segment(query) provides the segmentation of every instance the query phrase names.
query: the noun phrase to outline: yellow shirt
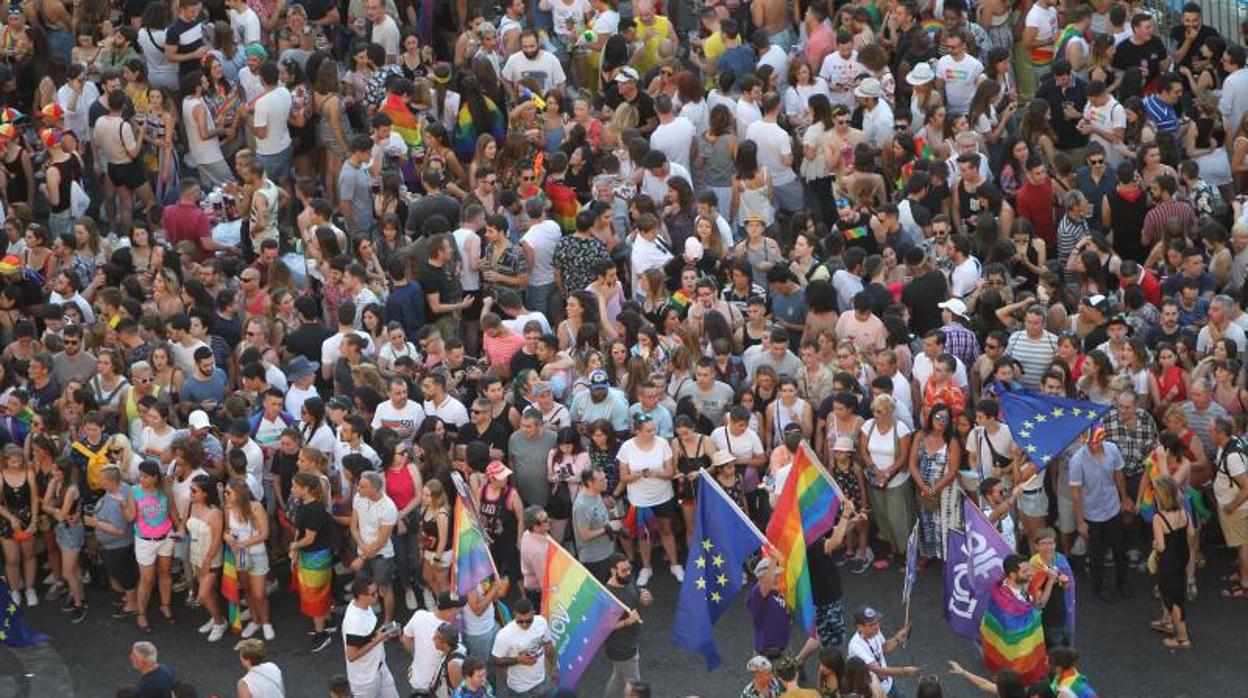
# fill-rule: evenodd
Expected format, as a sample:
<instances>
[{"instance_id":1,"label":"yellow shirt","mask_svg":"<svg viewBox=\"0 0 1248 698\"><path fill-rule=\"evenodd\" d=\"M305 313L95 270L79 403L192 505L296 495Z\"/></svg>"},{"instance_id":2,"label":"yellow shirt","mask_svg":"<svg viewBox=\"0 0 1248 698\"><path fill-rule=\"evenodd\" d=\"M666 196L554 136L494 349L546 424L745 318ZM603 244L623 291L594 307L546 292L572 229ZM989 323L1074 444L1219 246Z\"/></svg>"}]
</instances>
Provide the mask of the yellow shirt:
<instances>
[{"instance_id":1,"label":"yellow shirt","mask_svg":"<svg viewBox=\"0 0 1248 698\"><path fill-rule=\"evenodd\" d=\"M644 37L645 46L641 59L635 67L639 73L644 76L647 72L659 66L661 60L659 56L659 46L664 40L674 39L674 30L670 22L665 16L655 15L654 23L647 25L637 18L637 29L639 36Z\"/></svg>"},{"instance_id":2,"label":"yellow shirt","mask_svg":"<svg viewBox=\"0 0 1248 698\"><path fill-rule=\"evenodd\" d=\"M710 63L716 60L723 54L726 49L722 33L717 30L710 35L703 43L703 53L707 62ZM708 74L706 78L706 85L707 89L713 89L715 86L715 74Z\"/></svg>"}]
</instances>

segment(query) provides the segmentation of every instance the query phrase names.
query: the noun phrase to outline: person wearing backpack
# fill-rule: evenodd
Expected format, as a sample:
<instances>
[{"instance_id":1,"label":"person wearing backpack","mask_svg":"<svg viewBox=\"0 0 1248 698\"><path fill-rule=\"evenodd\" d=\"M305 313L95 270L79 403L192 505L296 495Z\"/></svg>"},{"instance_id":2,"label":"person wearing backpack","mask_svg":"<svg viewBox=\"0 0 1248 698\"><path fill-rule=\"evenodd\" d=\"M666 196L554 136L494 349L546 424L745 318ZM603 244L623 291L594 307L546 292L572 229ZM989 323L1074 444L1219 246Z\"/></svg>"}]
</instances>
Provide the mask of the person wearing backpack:
<instances>
[{"instance_id":1,"label":"person wearing backpack","mask_svg":"<svg viewBox=\"0 0 1248 698\"><path fill-rule=\"evenodd\" d=\"M1223 578L1227 584L1221 593L1224 598L1248 599L1248 538L1248 446L1241 437L1234 435L1235 431L1232 420L1225 418L1214 419L1210 432L1211 440L1218 449L1215 458L1214 493L1218 506L1218 517L1227 547L1237 550L1237 569Z\"/></svg>"}]
</instances>

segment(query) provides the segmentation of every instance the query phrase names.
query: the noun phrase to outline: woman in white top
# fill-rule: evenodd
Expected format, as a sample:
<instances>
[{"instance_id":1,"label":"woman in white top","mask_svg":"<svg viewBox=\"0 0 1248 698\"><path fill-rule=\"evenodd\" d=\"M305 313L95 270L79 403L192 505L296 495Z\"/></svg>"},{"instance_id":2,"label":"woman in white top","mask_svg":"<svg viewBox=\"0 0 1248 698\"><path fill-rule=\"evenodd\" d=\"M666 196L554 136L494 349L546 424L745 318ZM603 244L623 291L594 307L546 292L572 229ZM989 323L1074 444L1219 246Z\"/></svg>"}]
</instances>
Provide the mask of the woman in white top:
<instances>
[{"instance_id":1,"label":"woman in white top","mask_svg":"<svg viewBox=\"0 0 1248 698\"><path fill-rule=\"evenodd\" d=\"M319 396L311 397L304 401L301 412L299 428L301 433L303 443L325 453L333 453L337 438L333 429L326 420L324 401Z\"/></svg>"},{"instance_id":2,"label":"woman in white top","mask_svg":"<svg viewBox=\"0 0 1248 698\"><path fill-rule=\"evenodd\" d=\"M281 670L275 663L266 661L266 648L264 642L258 640L245 640L238 645L240 663L247 672L237 683L237 694L239 698L285 698L286 694Z\"/></svg>"},{"instance_id":3,"label":"woman in white top","mask_svg":"<svg viewBox=\"0 0 1248 698\"><path fill-rule=\"evenodd\" d=\"M126 435L118 433L113 435L108 439L106 452L109 460L109 464L119 468L123 481L132 484L137 483L139 473L138 466L143 460L142 456L134 451L131 441Z\"/></svg>"},{"instance_id":4,"label":"woman in white top","mask_svg":"<svg viewBox=\"0 0 1248 698\"><path fill-rule=\"evenodd\" d=\"M830 98L830 93L825 79L814 74L804 58L799 57L791 60L788 67L787 80L788 86L783 93L783 109L791 125L806 126L812 122L808 104L813 95L822 95Z\"/></svg>"},{"instance_id":5,"label":"woman in white top","mask_svg":"<svg viewBox=\"0 0 1248 698\"><path fill-rule=\"evenodd\" d=\"M222 638L227 627L216 592L218 579L223 563L223 547L222 542L224 522L219 500L217 486L208 475L200 475L191 480L191 502L186 527L190 539L189 552L189 561L197 583L198 599L211 617L198 629L201 634L208 634L208 642L216 642Z\"/></svg>"},{"instance_id":6,"label":"woman in white top","mask_svg":"<svg viewBox=\"0 0 1248 698\"><path fill-rule=\"evenodd\" d=\"M255 500L247 483L242 477L236 477L227 484L225 498L227 511L224 543L230 547L240 580L240 586L245 593L251 613L251 620L242 631L243 638L249 638L262 629L265 640L272 641L275 637L275 631L270 621L269 604L265 588L269 562L265 547L269 532L268 517L263 504Z\"/></svg>"},{"instance_id":7,"label":"woman in white top","mask_svg":"<svg viewBox=\"0 0 1248 698\"><path fill-rule=\"evenodd\" d=\"M881 537L890 547L890 552L878 558L873 565L877 570L887 570L891 565L891 559L905 549L915 520L913 487L908 468L908 456L911 438L910 429L895 418L895 401L890 395L879 395L872 401L873 418L866 421L861 427L859 439L859 451L870 486L869 496L870 504Z\"/></svg>"},{"instance_id":8,"label":"woman in white top","mask_svg":"<svg viewBox=\"0 0 1248 698\"><path fill-rule=\"evenodd\" d=\"M144 425L142 429L139 444L142 455L146 457L161 460L163 453L172 443L175 431L168 423L170 409L168 403L156 402L142 414Z\"/></svg>"},{"instance_id":9,"label":"woman in white top","mask_svg":"<svg viewBox=\"0 0 1248 698\"><path fill-rule=\"evenodd\" d=\"M400 323L396 321L390 321L386 326L387 343L381 344L378 353L378 368L383 375L390 375L393 371L395 361L401 357L409 357L418 363L421 361L418 351L413 343L406 341L405 331Z\"/></svg>"},{"instance_id":10,"label":"woman in white top","mask_svg":"<svg viewBox=\"0 0 1248 698\"><path fill-rule=\"evenodd\" d=\"M97 361L97 374L90 379L88 386L101 410L107 415L116 414L123 389L129 385L129 380L118 373L119 363L119 356L111 349L101 349L98 354Z\"/></svg>"},{"instance_id":11,"label":"woman in white top","mask_svg":"<svg viewBox=\"0 0 1248 698\"><path fill-rule=\"evenodd\" d=\"M644 586L652 575L652 543L648 525L651 520L656 520L662 547L671 565L670 569L677 582L683 582L684 570L677 562L678 557L671 523L677 514L672 481L677 472L672 450L668 441L656 437L656 425L652 416L641 414L634 418L636 436L622 444L618 453L620 482L626 485L630 508L630 521L635 516L636 525L633 534L639 537L641 557L643 566L637 577L638 586Z\"/></svg>"},{"instance_id":12,"label":"woman in white top","mask_svg":"<svg viewBox=\"0 0 1248 698\"><path fill-rule=\"evenodd\" d=\"M810 403L798 396L797 382L792 378L786 377L780 380L778 386L778 398L767 406L764 417L765 433L769 434L772 446L777 447L784 442L783 434L785 427L791 423L796 423L802 428L803 439L813 439L814 413Z\"/></svg>"},{"instance_id":13,"label":"woman in white top","mask_svg":"<svg viewBox=\"0 0 1248 698\"><path fill-rule=\"evenodd\" d=\"M165 53L166 35L165 27L170 24L168 8L170 4L155 2L147 5L142 18L142 28L138 30L137 43L146 63L149 85L167 90L173 93L179 92L179 66L167 58Z\"/></svg>"}]
</instances>

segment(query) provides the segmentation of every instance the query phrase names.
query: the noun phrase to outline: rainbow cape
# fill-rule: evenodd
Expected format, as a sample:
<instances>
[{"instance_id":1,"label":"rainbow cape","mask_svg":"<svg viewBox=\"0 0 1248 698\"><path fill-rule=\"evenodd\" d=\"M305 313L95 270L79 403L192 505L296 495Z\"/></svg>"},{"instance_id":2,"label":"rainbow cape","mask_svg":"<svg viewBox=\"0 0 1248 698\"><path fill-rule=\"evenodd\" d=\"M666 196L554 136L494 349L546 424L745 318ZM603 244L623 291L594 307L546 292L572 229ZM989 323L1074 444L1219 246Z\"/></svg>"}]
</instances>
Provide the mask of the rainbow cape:
<instances>
[{"instance_id":1,"label":"rainbow cape","mask_svg":"<svg viewBox=\"0 0 1248 698\"><path fill-rule=\"evenodd\" d=\"M830 531L836 522L840 509L841 495L807 444L803 441L794 457L791 469L766 529L766 537L783 555L783 569L780 581L781 590L794 617L806 633L813 630L815 621L812 591L806 554L806 547Z\"/></svg>"},{"instance_id":2,"label":"rainbow cape","mask_svg":"<svg viewBox=\"0 0 1248 698\"><path fill-rule=\"evenodd\" d=\"M1055 588L1055 591L1061 591L1064 595L1067 633L1073 646L1075 636L1076 614L1076 587L1075 576L1068 559L1061 553L1057 552L1054 559L1054 566L1059 572L1067 577L1069 581L1065 589ZM1034 598L1039 594L1045 578L1044 574L1034 574L1029 585L1028 591ZM1031 556L1029 562L1038 569L1044 569L1046 566L1038 554Z\"/></svg>"},{"instance_id":3,"label":"rainbow cape","mask_svg":"<svg viewBox=\"0 0 1248 698\"><path fill-rule=\"evenodd\" d=\"M393 121L392 130L400 135L409 149L413 149L423 147L423 138L421 125L419 119L409 108L401 95L389 93L378 111L388 115Z\"/></svg>"},{"instance_id":4,"label":"rainbow cape","mask_svg":"<svg viewBox=\"0 0 1248 698\"><path fill-rule=\"evenodd\" d=\"M551 219L558 223L564 235L570 235L576 232L576 216L580 209L580 204L573 189L561 181L553 181L548 179L545 185L545 194L551 205Z\"/></svg>"},{"instance_id":5,"label":"rainbow cape","mask_svg":"<svg viewBox=\"0 0 1248 698\"><path fill-rule=\"evenodd\" d=\"M237 567L232 549L228 546L223 546L223 566L220 586L222 595L228 602L228 619L231 631L238 633L243 629L240 609L241 599L241 589Z\"/></svg>"},{"instance_id":6,"label":"rainbow cape","mask_svg":"<svg viewBox=\"0 0 1248 698\"><path fill-rule=\"evenodd\" d=\"M454 133L452 135L454 151L462 164L470 163L475 155L476 141L480 134L489 133L494 137L497 143L501 144L506 135L506 118L495 102L488 97L483 97L489 115L490 123L486 124L478 124L474 122L470 110L466 104L461 106L457 115Z\"/></svg>"},{"instance_id":7,"label":"rainbow cape","mask_svg":"<svg viewBox=\"0 0 1248 698\"><path fill-rule=\"evenodd\" d=\"M462 599L481 583L495 576L497 572L482 530L479 523L462 497L457 497L455 502L454 521L454 534L452 544L452 574L457 592Z\"/></svg>"},{"instance_id":8,"label":"rainbow cape","mask_svg":"<svg viewBox=\"0 0 1248 698\"><path fill-rule=\"evenodd\" d=\"M1096 698L1097 694L1092 688L1084 675L1072 667L1061 671L1055 676L1051 684L1051 688L1055 694L1064 689L1077 698Z\"/></svg>"},{"instance_id":9,"label":"rainbow cape","mask_svg":"<svg viewBox=\"0 0 1248 698\"><path fill-rule=\"evenodd\" d=\"M578 561L551 538L548 547L542 598L542 616L547 619L556 651L559 673L559 687L573 689L601 645L612 632L617 623L629 610Z\"/></svg>"},{"instance_id":10,"label":"rainbow cape","mask_svg":"<svg viewBox=\"0 0 1248 698\"><path fill-rule=\"evenodd\" d=\"M1008 668L1018 673L1026 686L1046 678L1048 671L1048 660L1044 642L1044 636L1040 609L1020 599L1003 584L999 583L993 587L987 608L980 625L981 646L985 665L992 674Z\"/></svg>"},{"instance_id":11,"label":"rainbow cape","mask_svg":"<svg viewBox=\"0 0 1248 698\"><path fill-rule=\"evenodd\" d=\"M1054 54L1054 58L1065 58L1064 54L1068 44L1071 39L1084 36L1082 32L1071 25L1067 25L1059 34L1055 43L1056 47Z\"/></svg>"},{"instance_id":12,"label":"rainbow cape","mask_svg":"<svg viewBox=\"0 0 1248 698\"><path fill-rule=\"evenodd\" d=\"M1144 479L1140 498L1139 515L1146 523L1150 523L1157 511L1156 494L1154 482L1163 475L1160 466L1150 455L1144 462L1147 475ZM1183 505L1189 515L1197 520L1204 521L1209 519L1213 513L1208 507L1204 497L1199 491L1189 485L1185 487L1183 493Z\"/></svg>"}]
</instances>

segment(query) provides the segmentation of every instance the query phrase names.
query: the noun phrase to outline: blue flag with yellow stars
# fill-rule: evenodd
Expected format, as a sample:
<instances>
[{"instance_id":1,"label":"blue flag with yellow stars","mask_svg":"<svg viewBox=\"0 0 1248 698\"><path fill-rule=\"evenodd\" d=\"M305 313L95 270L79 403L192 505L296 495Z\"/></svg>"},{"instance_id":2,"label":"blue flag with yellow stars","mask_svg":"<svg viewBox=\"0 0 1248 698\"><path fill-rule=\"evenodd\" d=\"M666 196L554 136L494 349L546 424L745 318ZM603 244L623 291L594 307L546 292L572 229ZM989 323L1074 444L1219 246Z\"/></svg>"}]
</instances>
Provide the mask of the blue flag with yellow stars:
<instances>
[{"instance_id":1,"label":"blue flag with yellow stars","mask_svg":"<svg viewBox=\"0 0 1248 698\"><path fill-rule=\"evenodd\" d=\"M1029 460L1035 464L1038 470L1043 470L1051 459L1061 454L1064 449L1100 420L1111 407L1072 398L1050 396L1024 389L1006 390L998 383L998 399L1008 427L1015 443L1023 450Z\"/></svg>"},{"instance_id":2,"label":"blue flag with yellow stars","mask_svg":"<svg viewBox=\"0 0 1248 698\"><path fill-rule=\"evenodd\" d=\"M0 603L4 604L3 609L0 613L0 641L11 647L24 647L44 642L49 639L47 635L30 630L23 622L19 605L13 602L10 597L10 589L6 581L0 579Z\"/></svg>"},{"instance_id":3,"label":"blue flag with yellow stars","mask_svg":"<svg viewBox=\"0 0 1248 698\"><path fill-rule=\"evenodd\" d=\"M704 655L708 671L715 669L722 661L711 628L729 607L745 583L744 566L748 558L761 548L764 536L706 472L702 471L698 481L693 533L675 617L672 641L678 646Z\"/></svg>"}]
</instances>

